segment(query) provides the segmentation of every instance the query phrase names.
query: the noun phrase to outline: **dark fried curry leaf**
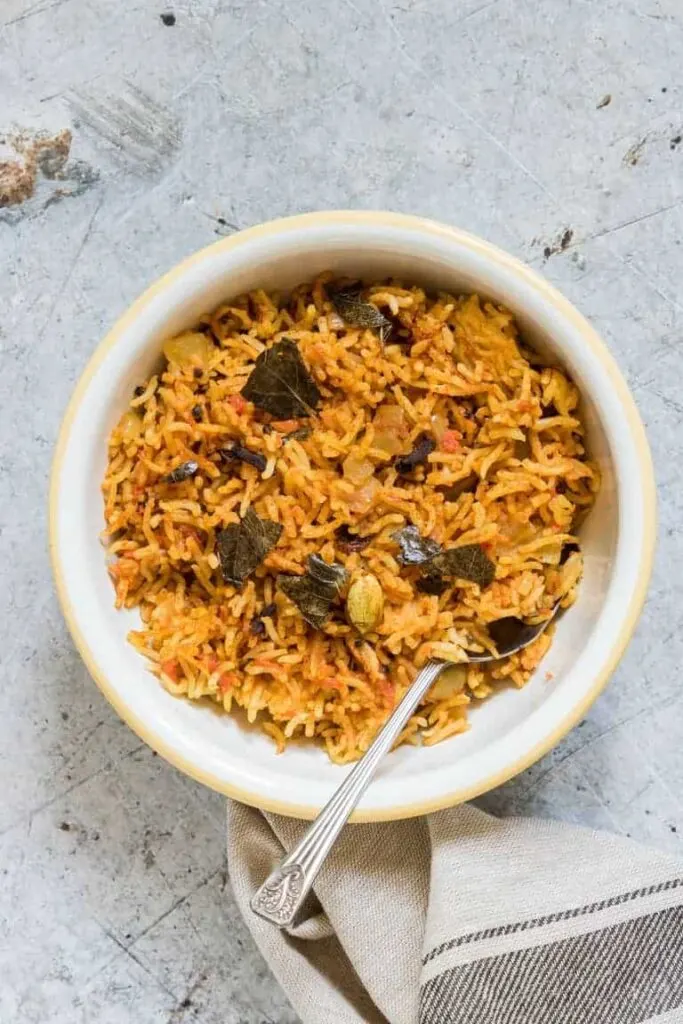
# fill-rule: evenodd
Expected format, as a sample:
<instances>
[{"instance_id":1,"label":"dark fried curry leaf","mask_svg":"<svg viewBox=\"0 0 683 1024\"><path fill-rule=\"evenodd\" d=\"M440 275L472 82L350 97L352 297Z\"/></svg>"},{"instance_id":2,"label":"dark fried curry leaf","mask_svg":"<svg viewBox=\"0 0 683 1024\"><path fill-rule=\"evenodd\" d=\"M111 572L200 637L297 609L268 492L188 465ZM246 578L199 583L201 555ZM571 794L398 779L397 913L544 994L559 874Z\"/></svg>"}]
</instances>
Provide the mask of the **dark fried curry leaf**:
<instances>
[{"instance_id":1,"label":"dark fried curry leaf","mask_svg":"<svg viewBox=\"0 0 683 1024\"><path fill-rule=\"evenodd\" d=\"M462 494L474 492L478 484L479 478L476 473L472 473L467 476L443 489L443 493L446 500L450 502L456 501Z\"/></svg>"},{"instance_id":2,"label":"dark fried curry leaf","mask_svg":"<svg viewBox=\"0 0 683 1024\"><path fill-rule=\"evenodd\" d=\"M197 462L192 459L181 464L169 473L161 478L163 483L179 483L192 477L198 472L199 466Z\"/></svg>"},{"instance_id":3,"label":"dark fried curry leaf","mask_svg":"<svg viewBox=\"0 0 683 1024\"><path fill-rule=\"evenodd\" d=\"M322 628L327 620L332 602L336 599L348 580L348 572L338 563L327 564L319 555L310 555L307 560L307 572L304 576L284 575L277 575L277 585L298 608L305 620L315 628Z\"/></svg>"},{"instance_id":4,"label":"dark fried curry leaf","mask_svg":"<svg viewBox=\"0 0 683 1024\"><path fill-rule=\"evenodd\" d=\"M429 538L423 538L416 527L411 524L392 534L392 538L399 543L401 551L398 556L398 560L401 565L420 565L428 562L442 550L439 543Z\"/></svg>"},{"instance_id":5,"label":"dark fried curry leaf","mask_svg":"<svg viewBox=\"0 0 683 1024\"><path fill-rule=\"evenodd\" d=\"M356 285L340 288L328 287L328 295L336 311L343 320L353 326L372 329L379 336L382 343L387 339L392 330L392 322L374 305L362 299L361 288Z\"/></svg>"},{"instance_id":6,"label":"dark fried curry leaf","mask_svg":"<svg viewBox=\"0 0 683 1024\"><path fill-rule=\"evenodd\" d=\"M495 567L479 544L468 544L460 547L448 549L438 554L429 562L427 573L467 580L478 584L481 588L485 588L493 581L495 574Z\"/></svg>"},{"instance_id":7,"label":"dark fried curry leaf","mask_svg":"<svg viewBox=\"0 0 683 1024\"><path fill-rule=\"evenodd\" d=\"M482 589L491 583L495 575L495 567L479 544L473 544L442 550L440 544L432 539L422 537L417 528L412 524L394 533L391 538L399 543L401 549L397 559L403 566L422 565L422 574L416 583L417 589L424 593L438 596L446 590L449 584L444 579L452 577L477 583Z\"/></svg>"},{"instance_id":8,"label":"dark fried curry leaf","mask_svg":"<svg viewBox=\"0 0 683 1024\"><path fill-rule=\"evenodd\" d=\"M266 633L266 627L263 618L274 618L276 611L276 606L274 602L266 605L256 614L252 618L250 624L250 630L253 635L261 636Z\"/></svg>"},{"instance_id":9,"label":"dark fried curry leaf","mask_svg":"<svg viewBox=\"0 0 683 1024\"><path fill-rule=\"evenodd\" d=\"M578 552L581 550L579 545L575 542L569 542L564 544L561 553L559 563L561 565L565 564L571 554Z\"/></svg>"},{"instance_id":10,"label":"dark fried curry leaf","mask_svg":"<svg viewBox=\"0 0 683 1024\"><path fill-rule=\"evenodd\" d=\"M428 572L417 580L416 587L420 592L433 596L441 596L450 584L442 576L437 573L432 574Z\"/></svg>"},{"instance_id":11,"label":"dark fried curry leaf","mask_svg":"<svg viewBox=\"0 0 683 1024\"><path fill-rule=\"evenodd\" d=\"M221 448L219 453L223 461L228 463L240 461L253 466L261 473L266 469L267 461L266 457L260 452L254 452L244 447L235 441L230 448Z\"/></svg>"},{"instance_id":12,"label":"dark fried curry leaf","mask_svg":"<svg viewBox=\"0 0 683 1024\"><path fill-rule=\"evenodd\" d=\"M429 454L435 450L436 446L436 442L426 434L422 434L417 440L413 450L407 454L397 456L394 462L394 466L399 473L403 475L410 473L420 464L426 461Z\"/></svg>"},{"instance_id":13,"label":"dark fried curry leaf","mask_svg":"<svg viewBox=\"0 0 683 1024\"><path fill-rule=\"evenodd\" d=\"M222 575L225 581L239 587L253 572L279 540L283 528L280 524L267 520L259 519L253 509L249 508L239 523L230 525L217 532L217 543Z\"/></svg>"},{"instance_id":14,"label":"dark fried curry leaf","mask_svg":"<svg viewBox=\"0 0 683 1024\"><path fill-rule=\"evenodd\" d=\"M245 399L279 419L290 419L309 415L314 412L320 400L320 392L303 361L297 345L289 338L282 338L259 355L252 371L241 393Z\"/></svg>"},{"instance_id":15,"label":"dark fried curry leaf","mask_svg":"<svg viewBox=\"0 0 683 1024\"><path fill-rule=\"evenodd\" d=\"M291 432L284 437L283 440L286 444L287 441L294 440L301 442L306 440L312 435L312 428L305 425Z\"/></svg>"},{"instance_id":16,"label":"dark fried curry leaf","mask_svg":"<svg viewBox=\"0 0 683 1024\"><path fill-rule=\"evenodd\" d=\"M335 542L337 547L341 550L346 553L361 551L371 542L372 538L368 536L364 537L351 532L348 524L344 524L335 529Z\"/></svg>"},{"instance_id":17,"label":"dark fried curry leaf","mask_svg":"<svg viewBox=\"0 0 683 1024\"><path fill-rule=\"evenodd\" d=\"M412 345L414 340L413 332L411 328L403 323L399 317L389 313L390 314L384 314L390 325L389 333L384 335L383 340L395 345Z\"/></svg>"}]
</instances>

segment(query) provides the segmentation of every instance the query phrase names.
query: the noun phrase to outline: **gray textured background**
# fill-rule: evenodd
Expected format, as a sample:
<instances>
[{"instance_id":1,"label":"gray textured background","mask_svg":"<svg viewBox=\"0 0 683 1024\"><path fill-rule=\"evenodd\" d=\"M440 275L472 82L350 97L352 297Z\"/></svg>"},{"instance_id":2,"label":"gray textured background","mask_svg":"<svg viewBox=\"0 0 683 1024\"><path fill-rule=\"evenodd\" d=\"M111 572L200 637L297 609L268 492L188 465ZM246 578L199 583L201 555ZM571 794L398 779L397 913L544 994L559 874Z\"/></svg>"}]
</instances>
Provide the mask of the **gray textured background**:
<instances>
[{"instance_id":1,"label":"gray textured background","mask_svg":"<svg viewBox=\"0 0 683 1024\"><path fill-rule=\"evenodd\" d=\"M0 697L0 1021L36 1024L262 1024L295 1020L237 914L225 875L222 801L161 762L120 722L90 681L66 633L52 588L46 548L46 478L59 421L75 381L99 338L136 295L164 269L221 234L282 214L329 207L388 208L434 216L480 234L535 265L566 293L603 333L630 382L648 428L658 475L661 525L658 558L647 609L628 655L585 723L539 764L482 802L493 811L550 815L623 833L681 853L683 770L680 664L683 555L680 530L683 455L679 284L683 219L682 73L683 15L680 0L273 0L178 0L175 26L162 23L163 5L141 0L4 0L0 6L0 136L14 128L74 131L71 157L62 181L41 180L34 199L0 211L1 460L0 467L2 682Z\"/></svg>"}]
</instances>

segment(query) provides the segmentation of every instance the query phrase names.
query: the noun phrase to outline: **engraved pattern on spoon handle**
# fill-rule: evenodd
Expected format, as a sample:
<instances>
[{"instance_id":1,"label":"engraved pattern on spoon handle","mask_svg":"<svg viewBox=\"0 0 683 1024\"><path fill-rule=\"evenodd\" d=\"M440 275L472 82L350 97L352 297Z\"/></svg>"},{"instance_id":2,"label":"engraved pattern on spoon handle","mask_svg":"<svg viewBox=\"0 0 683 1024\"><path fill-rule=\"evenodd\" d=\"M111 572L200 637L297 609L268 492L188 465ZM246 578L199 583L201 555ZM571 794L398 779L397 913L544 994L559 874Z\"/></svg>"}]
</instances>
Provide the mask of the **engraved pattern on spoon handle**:
<instances>
[{"instance_id":1,"label":"engraved pattern on spoon handle","mask_svg":"<svg viewBox=\"0 0 683 1024\"><path fill-rule=\"evenodd\" d=\"M386 722L367 751L357 763L305 834L300 842L269 876L253 897L250 903L252 911L281 927L286 927L293 922L311 888L324 861L374 774L380 762L396 741L416 708L447 663L431 659L422 669L400 703Z\"/></svg>"}]
</instances>

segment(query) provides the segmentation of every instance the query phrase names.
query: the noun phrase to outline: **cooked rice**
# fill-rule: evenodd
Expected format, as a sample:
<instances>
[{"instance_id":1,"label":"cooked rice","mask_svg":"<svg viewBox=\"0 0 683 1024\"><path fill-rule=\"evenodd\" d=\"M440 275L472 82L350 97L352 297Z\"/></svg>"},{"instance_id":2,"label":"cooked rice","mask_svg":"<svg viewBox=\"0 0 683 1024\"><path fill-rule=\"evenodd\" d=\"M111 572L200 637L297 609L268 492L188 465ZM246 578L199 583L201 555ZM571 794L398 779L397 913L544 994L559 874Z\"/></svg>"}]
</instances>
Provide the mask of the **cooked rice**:
<instances>
[{"instance_id":1,"label":"cooked rice","mask_svg":"<svg viewBox=\"0 0 683 1024\"><path fill-rule=\"evenodd\" d=\"M371 330L350 327L342 321L326 295L329 273L283 297L257 290L203 317L200 328L213 344L205 370L200 356L182 366L172 362L141 387L111 436L104 491L110 569L118 607L139 607L143 627L129 636L169 692L195 700L209 698L230 713L240 708L283 749L294 738L320 741L336 763L358 759L429 656L463 661L463 649L494 649L486 624L511 615L536 623L546 619L558 599L565 608L573 602L583 566L579 550L560 560L564 546L575 541L574 526L592 503L599 481L596 469L586 460L576 387L558 367L544 366L520 341L511 313L475 296L427 295L421 288L382 284L367 288L366 297L412 335L412 343L383 342ZM402 742L432 744L467 729L467 707L508 683L522 687L552 643L550 629L525 650L500 662L458 669L436 685L404 730ZM376 631L362 638L346 620L342 601L322 630L313 629L275 584L277 573L302 574L308 554L344 564L352 579L370 572L381 582L385 597L384 617ZM323 396L319 413L313 419L277 423L239 396L260 352L283 335L295 341ZM439 598L416 590L417 571L400 566L393 534L408 523L446 546L480 543L496 567L495 581L485 589L458 579ZM259 516L283 524L280 541L240 590L222 581L216 547L216 531L238 520L251 505ZM409 477L399 476L387 452L392 443L372 422L382 402L402 409L401 452L426 431L439 442L425 465ZM215 450L235 440L266 457L265 471L243 463L224 467ZM360 552L344 553L334 533L344 523L372 541ZM160 482L163 475L191 458L199 463L199 474L178 484ZM251 630L252 618L273 601L277 608L259 636ZM448 488L473 476L475 489L448 501ZM314 428L308 440L282 440L306 421ZM369 462L375 474L363 480Z\"/></svg>"}]
</instances>

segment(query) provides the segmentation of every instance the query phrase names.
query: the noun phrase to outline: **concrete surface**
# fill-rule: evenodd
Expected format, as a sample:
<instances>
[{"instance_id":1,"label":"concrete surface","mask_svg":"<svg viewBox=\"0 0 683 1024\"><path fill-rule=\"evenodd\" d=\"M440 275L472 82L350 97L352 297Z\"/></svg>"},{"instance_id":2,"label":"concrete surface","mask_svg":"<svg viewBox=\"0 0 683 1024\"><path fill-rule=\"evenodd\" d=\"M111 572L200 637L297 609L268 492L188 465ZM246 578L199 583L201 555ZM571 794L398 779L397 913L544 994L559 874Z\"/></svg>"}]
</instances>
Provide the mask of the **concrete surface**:
<instances>
[{"instance_id":1,"label":"concrete surface","mask_svg":"<svg viewBox=\"0 0 683 1024\"><path fill-rule=\"evenodd\" d=\"M326 207L391 208L434 216L479 233L539 267L594 321L626 371L649 430L659 481L661 527L658 560L646 612L627 656L585 723L542 762L482 802L491 810L549 815L621 832L674 852L681 852L683 772L681 471L683 461L680 279L683 273L682 8L677 0L183 0L167 8L154 0L3 0L0 10L0 133L72 130L71 152L56 178L39 172L34 197L0 211L1 462L2 686L0 694L0 1021L33 1024L262 1024L295 1020L237 914L225 876L222 800L163 764L119 721L87 676L65 630L53 591L46 547L46 479L58 423L75 381L103 331L157 274L215 237L273 216Z\"/></svg>"}]
</instances>

